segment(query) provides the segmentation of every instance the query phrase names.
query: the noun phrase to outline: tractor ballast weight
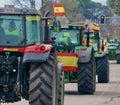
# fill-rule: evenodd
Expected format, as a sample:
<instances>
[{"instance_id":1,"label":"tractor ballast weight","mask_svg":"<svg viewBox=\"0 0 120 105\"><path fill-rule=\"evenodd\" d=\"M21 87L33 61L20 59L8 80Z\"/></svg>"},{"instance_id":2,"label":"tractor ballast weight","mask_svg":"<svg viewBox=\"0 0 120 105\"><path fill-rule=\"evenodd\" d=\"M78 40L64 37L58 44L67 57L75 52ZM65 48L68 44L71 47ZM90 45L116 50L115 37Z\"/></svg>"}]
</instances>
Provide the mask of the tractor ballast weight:
<instances>
[{"instance_id":1,"label":"tractor ballast weight","mask_svg":"<svg viewBox=\"0 0 120 105\"><path fill-rule=\"evenodd\" d=\"M82 94L93 94L95 91L95 72L94 65L95 63L94 59L94 55L92 47L90 47L82 46L82 39L84 31L84 27L82 26L69 25L69 26L65 28L61 28L60 31L57 32L53 30L53 26L50 26L50 34L51 38L54 38L54 44L53 42L54 48L54 49L58 58L58 60L60 60L63 65L62 69L63 69L65 76L64 81L65 79L65 83L69 83L77 81L78 83L78 92ZM62 42L64 41L60 39L64 37L64 38L66 37L70 38L68 42L69 43ZM88 70L89 72L86 71ZM87 76L90 75L92 76ZM67 42L67 39L66 40Z\"/></svg>"},{"instance_id":2,"label":"tractor ballast weight","mask_svg":"<svg viewBox=\"0 0 120 105\"><path fill-rule=\"evenodd\" d=\"M63 91L64 93L63 77L64 73L62 73L62 64L58 61L53 49L53 46L48 42L48 38L47 37L44 41L42 38L41 25L41 19L39 11L32 9L20 9L14 8L14 6L9 5L4 8L0 8L0 16L1 26L5 32L5 33L0 32L1 37L0 42L0 102L9 103L17 102L21 100L23 98L26 100L28 100L30 105L40 105L44 103L44 104L55 105L63 105L64 96ZM8 23L12 23L14 22L10 28L14 25L15 29L17 29L14 33L10 32L8 34L10 24ZM15 35L15 32L18 30L19 34ZM47 33L48 35L48 30L45 30Z\"/></svg>"}]
</instances>

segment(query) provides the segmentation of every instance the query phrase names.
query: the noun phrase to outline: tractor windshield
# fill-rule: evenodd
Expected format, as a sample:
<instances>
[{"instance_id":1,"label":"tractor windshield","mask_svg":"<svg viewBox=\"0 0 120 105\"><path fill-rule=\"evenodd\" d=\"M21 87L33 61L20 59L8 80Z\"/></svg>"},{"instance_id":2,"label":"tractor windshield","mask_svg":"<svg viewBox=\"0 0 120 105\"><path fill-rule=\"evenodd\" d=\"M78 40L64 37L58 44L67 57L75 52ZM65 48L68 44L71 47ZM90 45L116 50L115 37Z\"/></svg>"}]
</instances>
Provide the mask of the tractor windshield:
<instances>
[{"instance_id":1,"label":"tractor windshield","mask_svg":"<svg viewBox=\"0 0 120 105\"><path fill-rule=\"evenodd\" d=\"M27 17L26 15L26 34L27 38L26 36L27 40L27 44L33 44L39 42L40 42L40 17L35 15L35 16L28 15Z\"/></svg>"},{"instance_id":2,"label":"tractor windshield","mask_svg":"<svg viewBox=\"0 0 120 105\"><path fill-rule=\"evenodd\" d=\"M58 45L62 44L70 46L68 45L79 45L80 43L80 31L76 29L77 30L71 29L62 29L58 32L54 32L51 28L50 32L50 36L53 37L55 37L55 44Z\"/></svg>"},{"instance_id":3,"label":"tractor windshield","mask_svg":"<svg viewBox=\"0 0 120 105\"><path fill-rule=\"evenodd\" d=\"M19 44L19 43L23 38L23 29L22 16L18 15L0 15L0 45L10 45L8 46L14 45L12 46Z\"/></svg>"},{"instance_id":4,"label":"tractor windshield","mask_svg":"<svg viewBox=\"0 0 120 105\"><path fill-rule=\"evenodd\" d=\"M0 16L0 46L22 46L35 43L40 42L40 20L39 16L33 15L34 16L29 15L25 15L19 14L21 15L17 14L13 15L12 14L8 15L3 14L1 15Z\"/></svg>"}]
</instances>

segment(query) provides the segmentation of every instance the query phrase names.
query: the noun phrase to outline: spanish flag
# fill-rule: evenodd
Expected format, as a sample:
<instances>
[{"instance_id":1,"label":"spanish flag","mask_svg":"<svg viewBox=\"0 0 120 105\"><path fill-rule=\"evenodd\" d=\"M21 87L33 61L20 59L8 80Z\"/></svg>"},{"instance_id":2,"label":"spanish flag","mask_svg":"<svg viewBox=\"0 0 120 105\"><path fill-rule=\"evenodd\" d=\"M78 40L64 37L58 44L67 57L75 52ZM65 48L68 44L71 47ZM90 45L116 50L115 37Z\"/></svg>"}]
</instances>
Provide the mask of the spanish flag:
<instances>
[{"instance_id":1,"label":"spanish flag","mask_svg":"<svg viewBox=\"0 0 120 105\"><path fill-rule=\"evenodd\" d=\"M92 24L92 30L97 31L101 30L100 29L100 26L96 24Z\"/></svg>"},{"instance_id":2,"label":"spanish flag","mask_svg":"<svg viewBox=\"0 0 120 105\"><path fill-rule=\"evenodd\" d=\"M70 72L70 71L74 72L78 72L78 54L74 53L63 53L57 52L56 54L58 59L63 65L62 69L64 70L62 71L65 71L68 72L66 71Z\"/></svg>"},{"instance_id":3,"label":"spanish flag","mask_svg":"<svg viewBox=\"0 0 120 105\"><path fill-rule=\"evenodd\" d=\"M54 9L54 15L57 16L64 16L65 15L64 6L63 8L62 4L55 4L53 5Z\"/></svg>"}]
</instances>

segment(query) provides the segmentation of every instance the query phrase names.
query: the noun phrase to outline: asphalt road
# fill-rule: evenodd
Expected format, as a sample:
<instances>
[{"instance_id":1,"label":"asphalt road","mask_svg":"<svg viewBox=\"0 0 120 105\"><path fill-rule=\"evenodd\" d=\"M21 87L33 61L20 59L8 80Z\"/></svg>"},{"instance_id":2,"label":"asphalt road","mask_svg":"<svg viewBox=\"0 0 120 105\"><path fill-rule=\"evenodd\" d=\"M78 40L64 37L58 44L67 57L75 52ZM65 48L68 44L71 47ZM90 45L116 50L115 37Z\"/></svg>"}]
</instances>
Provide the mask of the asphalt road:
<instances>
[{"instance_id":1,"label":"asphalt road","mask_svg":"<svg viewBox=\"0 0 120 105\"><path fill-rule=\"evenodd\" d=\"M82 95L78 94L77 89L77 85L76 83L68 84L65 85L65 94L64 105L120 105L120 64L115 64L115 61L110 61L110 83L106 83L102 84L104 83L98 84L97 82L96 89L96 93L95 91L94 95ZM27 101L21 100L23 101L19 102L13 104L13 103L11 104L7 104L8 105L29 105ZM2 105L6 105L6 104L2 104Z\"/></svg>"},{"instance_id":2,"label":"asphalt road","mask_svg":"<svg viewBox=\"0 0 120 105\"><path fill-rule=\"evenodd\" d=\"M98 84L97 82L96 89L96 93L95 91L94 95L79 95L77 91L77 84L68 84L66 85L65 96L65 104L63 105L120 105L120 64L115 64L115 61L110 61L110 81L111 82L107 83L102 84L104 83Z\"/></svg>"}]
</instances>

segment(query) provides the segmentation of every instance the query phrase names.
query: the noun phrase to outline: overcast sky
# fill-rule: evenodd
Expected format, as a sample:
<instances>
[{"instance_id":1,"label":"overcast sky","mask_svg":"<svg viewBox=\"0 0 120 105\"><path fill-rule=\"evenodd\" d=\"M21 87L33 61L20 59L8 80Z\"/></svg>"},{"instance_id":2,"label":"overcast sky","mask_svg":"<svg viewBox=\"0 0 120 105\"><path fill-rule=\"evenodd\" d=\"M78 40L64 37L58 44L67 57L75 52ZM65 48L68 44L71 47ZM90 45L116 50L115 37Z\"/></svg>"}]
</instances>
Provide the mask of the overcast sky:
<instances>
[{"instance_id":1,"label":"overcast sky","mask_svg":"<svg viewBox=\"0 0 120 105\"><path fill-rule=\"evenodd\" d=\"M5 4L9 4L7 3L12 1L10 0L0 0L0 7L4 7ZM36 8L40 9L38 8L40 8L41 0L35 0L36 2ZM39 3L38 4L38 2L39 2Z\"/></svg>"},{"instance_id":2,"label":"overcast sky","mask_svg":"<svg viewBox=\"0 0 120 105\"><path fill-rule=\"evenodd\" d=\"M9 0L0 0L0 7L3 7L6 2L7 1ZM91 1L99 2L105 5L106 4L106 0L93 0Z\"/></svg>"},{"instance_id":3,"label":"overcast sky","mask_svg":"<svg viewBox=\"0 0 120 105\"><path fill-rule=\"evenodd\" d=\"M0 0L0 7L1 7L5 6L3 5L5 2L5 0Z\"/></svg>"}]
</instances>

